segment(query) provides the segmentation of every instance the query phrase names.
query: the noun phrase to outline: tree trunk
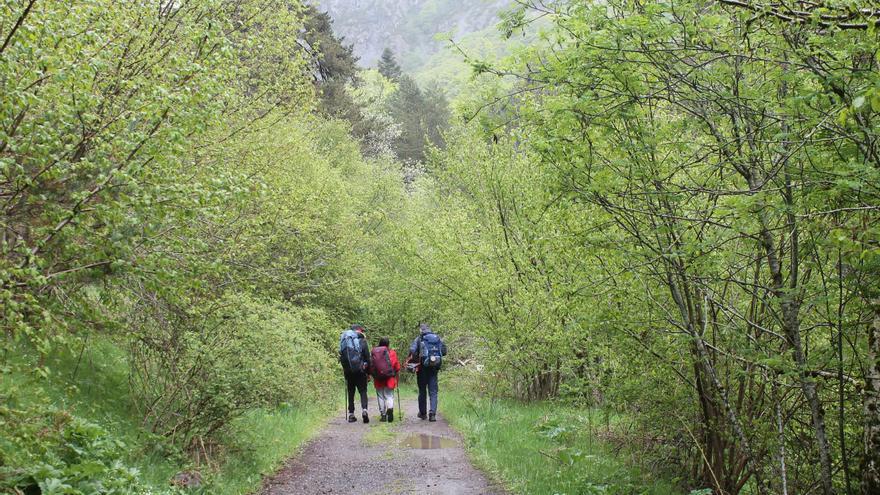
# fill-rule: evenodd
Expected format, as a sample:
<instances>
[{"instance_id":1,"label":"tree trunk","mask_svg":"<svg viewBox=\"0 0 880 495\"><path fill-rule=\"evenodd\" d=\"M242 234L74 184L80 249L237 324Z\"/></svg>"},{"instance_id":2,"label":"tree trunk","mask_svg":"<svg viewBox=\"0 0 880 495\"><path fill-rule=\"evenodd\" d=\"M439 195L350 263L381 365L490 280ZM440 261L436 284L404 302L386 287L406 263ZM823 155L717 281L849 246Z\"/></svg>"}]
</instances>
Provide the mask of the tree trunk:
<instances>
[{"instance_id":1,"label":"tree trunk","mask_svg":"<svg viewBox=\"0 0 880 495\"><path fill-rule=\"evenodd\" d=\"M779 301L782 315L782 325L787 340L792 349L799 380L799 385L810 408L815 437L819 456L822 491L824 495L833 494L831 453L824 418L824 412L819 398L816 384L808 369L800 329L800 303L797 298L798 276L797 227L790 217L788 227L792 230L791 275L790 285L786 287L782 265L765 207L761 206L755 213L760 224L760 241L764 249L771 278L771 285L774 297ZM763 184L756 167L743 174L751 189L756 193L762 190Z\"/></svg>"},{"instance_id":2,"label":"tree trunk","mask_svg":"<svg viewBox=\"0 0 880 495\"><path fill-rule=\"evenodd\" d=\"M697 363L705 373L710 382L713 386L723 409L724 415L733 431L735 437L739 442L738 446L734 445L730 448L739 448L743 454L750 473L755 479L756 492L760 495L765 494L765 488L759 462L751 446L738 412L729 398L727 391L719 377L712 362L711 354L707 348L704 340L705 328L707 324L706 317L703 313L704 304L700 300L700 296L688 290L680 288L671 270L667 269L667 284L674 302L678 307L682 318L682 322L692 340L696 354ZM685 277L680 277L682 286L686 287ZM724 487L719 487L724 491L735 492Z\"/></svg>"},{"instance_id":3,"label":"tree trunk","mask_svg":"<svg viewBox=\"0 0 880 495\"><path fill-rule=\"evenodd\" d=\"M785 432L781 409L780 401L778 398L778 394L774 393L777 399L775 406L777 432L779 444L778 460L779 464L780 490L781 495L788 495L788 488L785 443Z\"/></svg>"},{"instance_id":4,"label":"tree trunk","mask_svg":"<svg viewBox=\"0 0 880 495\"><path fill-rule=\"evenodd\" d=\"M880 493L880 296L871 301L871 306L873 310L873 322L868 329L868 345L867 372L864 399L864 430L865 446L862 473L862 494L875 494Z\"/></svg>"}]
</instances>

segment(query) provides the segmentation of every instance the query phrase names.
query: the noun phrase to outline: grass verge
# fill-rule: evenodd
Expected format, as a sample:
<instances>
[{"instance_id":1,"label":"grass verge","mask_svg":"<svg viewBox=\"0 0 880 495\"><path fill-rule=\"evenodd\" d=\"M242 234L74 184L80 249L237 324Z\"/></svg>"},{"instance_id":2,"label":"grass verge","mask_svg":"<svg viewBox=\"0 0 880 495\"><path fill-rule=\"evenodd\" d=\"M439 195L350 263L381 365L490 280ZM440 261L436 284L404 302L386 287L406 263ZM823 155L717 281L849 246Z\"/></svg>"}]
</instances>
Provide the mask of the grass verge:
<instances>
[{"instance_id":1,"label":"grass verge","mask_svg":"<svg viewBox=\"0 0 880 495\"><path fill-rule=\"evenodd\" d=\"M238 420L223 440L228 450L223 463L211 481L210 493L220 495L235 495L249 493L261 485L264 476L274 474L282 464L295 453L325 425L327 415L325 410L282 408L276 411L257 410Z\"/></svg>"},{"instance_id":2,"label":"grass verge","mask_svg":"<svg viewBox=\"0 0 880 495\"><path fill-rule=\"evenodd\" d=\"M441 409L445 417L464 437L466 447L474 462L512 492L524 494L625 494L667 495L679 493L671 484L652 479L638 469L628 465L595 437L596 428L607 420L603 415L549 403L524 404L512 401L473 398L460 393L443 393Z\"/></svg>"}]
</instances>

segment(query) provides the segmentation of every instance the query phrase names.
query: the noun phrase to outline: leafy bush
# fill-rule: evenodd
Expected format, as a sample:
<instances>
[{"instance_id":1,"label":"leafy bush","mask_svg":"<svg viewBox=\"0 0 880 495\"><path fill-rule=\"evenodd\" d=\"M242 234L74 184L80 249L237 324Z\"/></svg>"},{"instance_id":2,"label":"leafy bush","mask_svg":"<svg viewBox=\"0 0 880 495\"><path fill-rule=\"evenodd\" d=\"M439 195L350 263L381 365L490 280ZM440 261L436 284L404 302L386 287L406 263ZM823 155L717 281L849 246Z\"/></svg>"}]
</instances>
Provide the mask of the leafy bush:
<instances>
[{"instance_id":1,"label":"leafy bush","mask_svg":"<svg viewBox=\"0 0 880 495\"><path fill-rule=\"evenodd\" d=\"M148 489L140 482L138 470L127 466L119 460L123 455L126 445L108 434L102 427L57 408L36 406L18 410L5 405L0 407L0 428L4 433L0 438L0 491L10 491L14 493L32 493L76 495L81 494L134 494L149 493Z\"/></svg>"},{"instance_id":2,"label":"leafy bush","mask_svg":"<svg viewBox=\"0 0 880 495\"><path fill-rule=\"evenodd\" d=\"M131 344L132 390L146 422L152 430L187 445L197 437L210 436L247 411L261 407L274 407L284 402L296 402L301 396L314 400L322 395L322 373L332 365L332 358L322 339L310 331L310 322L321 321L319 310L297 311L279 303L268 303L237 295L225 297L214 305L217 309L208 313L201 311L190 314L169 307L153 306L156 313L146 318Z\"/></svg>"}]
</instances>

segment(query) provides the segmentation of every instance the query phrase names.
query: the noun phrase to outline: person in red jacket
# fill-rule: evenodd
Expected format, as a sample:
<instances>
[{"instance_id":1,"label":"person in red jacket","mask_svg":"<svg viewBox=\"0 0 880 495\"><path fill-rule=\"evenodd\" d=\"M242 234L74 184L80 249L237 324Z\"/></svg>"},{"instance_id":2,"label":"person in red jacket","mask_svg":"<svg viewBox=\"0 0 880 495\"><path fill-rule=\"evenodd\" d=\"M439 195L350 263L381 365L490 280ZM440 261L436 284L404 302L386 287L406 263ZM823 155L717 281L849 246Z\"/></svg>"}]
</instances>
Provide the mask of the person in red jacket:
<instances>
[{"instance_id":1,"label":"person in red jacket","mask_svg":"<svg viewBox=\"0 0 880 495\"><path fill-rule=\"evenodd\" d=\"M374 379L374 383L378 398L378 403L381 416L380 421L385 422L393 422L394 416L393 412L394 404L394 391L397 386L397 378L400 368L400 364L395 350L389 347L389 339L383 336L379 341L378 346L374 347L371 354L371 368Z\"/></svg>"}]
</instances>

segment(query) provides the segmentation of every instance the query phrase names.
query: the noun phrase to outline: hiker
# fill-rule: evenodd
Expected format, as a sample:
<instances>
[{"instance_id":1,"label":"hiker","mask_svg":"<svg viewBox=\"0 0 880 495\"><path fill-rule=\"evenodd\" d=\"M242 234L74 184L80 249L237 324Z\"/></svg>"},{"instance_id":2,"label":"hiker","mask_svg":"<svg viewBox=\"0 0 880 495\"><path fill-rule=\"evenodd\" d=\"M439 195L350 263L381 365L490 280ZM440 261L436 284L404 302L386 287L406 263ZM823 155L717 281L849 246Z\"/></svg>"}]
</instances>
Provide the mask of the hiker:
<instances>
[{"instance_id":1,"label":"hiker","mask_svg":"<svg viewBox=\"0 0 880 495\"><path fill-rule=\"evenodd\" d=\"M420 323L419 328L420 334L412 343L409 350L409 355L406 362L410 369L414 368L417 375L419 418L423 420L427 418L432 422L436 421L436 417L438 398L438 373L442 364L442 357L447 354L447 349L441 338L433 332L427 324ZM430 408L427 412L427 399L426 395L430 395Z\"/></svg>"},{"instance_id":2,"label":"hiker","mask_svg":"<svg viewBox=\"0 0 880 495\"><path fill-rule=\"evenodd\" d=\"M397 385L397 377L400 369L400 365L396 351L389 347L389 341L388 337L381 337L378 346L374 347L371 353L371 370L378 399L378 406L381 417L379 422L394 422L394 391Z\"/></svg>"},{"instance_id":3,"label":"hiker","mask_svg":"<svg viewBox=\"0 0 880 495\"><path fill-rule=\"evenodd\" d=\"M354 324L341 334L340 341L339 359L342 366L347 387L348 411L348 422L352 423L357 421L354 412L354 399L355 389L359 392L362 411L362 418L364 423L369 423L367 386L368 378L368 371L370 367L370 354L364 327L358 324Z\"/></svg>"}]
</instances>

